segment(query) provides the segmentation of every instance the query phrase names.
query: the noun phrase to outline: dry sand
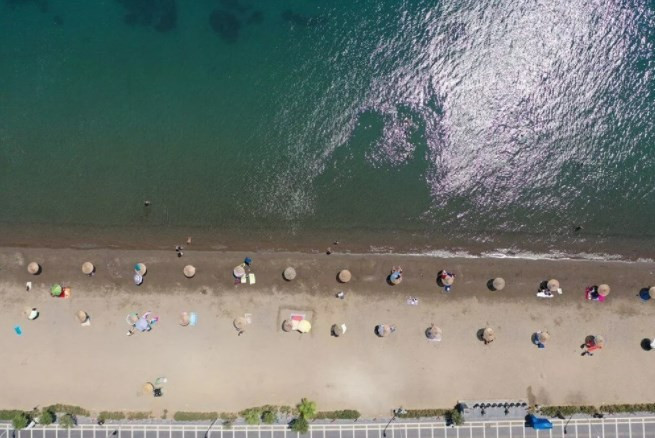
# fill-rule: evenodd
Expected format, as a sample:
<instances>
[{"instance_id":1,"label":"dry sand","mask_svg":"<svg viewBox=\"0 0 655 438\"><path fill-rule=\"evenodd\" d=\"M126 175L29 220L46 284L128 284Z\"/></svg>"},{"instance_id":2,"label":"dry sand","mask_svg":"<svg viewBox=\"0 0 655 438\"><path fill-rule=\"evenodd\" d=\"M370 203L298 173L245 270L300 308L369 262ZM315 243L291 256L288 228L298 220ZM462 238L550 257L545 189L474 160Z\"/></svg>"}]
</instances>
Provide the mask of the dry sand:
<instances>
[{"instance_id":1,"label":"dry sand","mask_svg":"<svg viewBox=\"0 0 655 438\"><path fill-rule=\"evenodd\" d=\"M30 408L51 403L77 404L92 410L201 411L232 411L263 404L294 404L302 397L314 398L321 410L353 408L368 416L385 415L400 404L406 408L452 407L458 399L520 398L541 404L587 404L653 402L652 391L647 383L655 379L652 354L640 348L642 338L655 336L655 300L643 303L635 296L640 288L655 283L653 264L585 261L539 261L496 259L442 259L414 256L277 253L253 253L257 285L234 285L230 272L248 253L186 251L181 259L172 251L4 249L0 250L0 352L0 408ZM278 324L282 308L306 309L313 313L311 334L283 333ZM151 332L127 337L126 314L151 310L161 318ZM552 277L559 278L565 293L548 300L535 297L538 282ZM607 347L592 357L580 357L580 345L588 334L603 334ZM584 286L605 282L613 287L606 303L585 301ZM452 293L447 296L435 283L435 273L445 267L458 275ZM168 378L161 399L139 394L143 383L163 375ZM532 332L547 328L553 336L545 349L539 350L529 341ZM50 298L48 291L53 281L72 286L71 299ZM133 266L138 261L148 264L148 273L141 288L132 284ZM392 265L404 267L404 282L392 288L384 280ZM487 325L496 329L497 341L485 347L476 337L477 330ZM242 336L238 336L231 320L245 313L251 313L253 322ZM195 311L199 318L197 327L180 327L177 322L180 311ZM372 334L376 323L393 323L399 329L384 340ZM423 332L433 322L443 329L443 342L427 342ZM504 291L488 292L486 282L494 276L503 276L508 283ZM336 273L345 266L353 272L353 280L345 286L336 282ZM74 315L80 308L92 315L91 327L81 327ZM349 329L342 338L330 337L331 324L345 322ZM80 265L88 259L98 266L95 277L83 276ZM34 259L44 266L40 276L28 275L26 265ZM286 266L296 267L297 280L285 283L281 273ZM42 316L30 322L22 315L25 307L37 307ZM196 278L185 279L181 269L189 262L198 268ZM418 307L405 304L408 296L420 298ZM20 323L24 335L16 336L12 327ZM346 300L334 298L339 289L346 292ZM30 293L25 291L26 280L35 283Z\"/></svg>"}]
</instances>

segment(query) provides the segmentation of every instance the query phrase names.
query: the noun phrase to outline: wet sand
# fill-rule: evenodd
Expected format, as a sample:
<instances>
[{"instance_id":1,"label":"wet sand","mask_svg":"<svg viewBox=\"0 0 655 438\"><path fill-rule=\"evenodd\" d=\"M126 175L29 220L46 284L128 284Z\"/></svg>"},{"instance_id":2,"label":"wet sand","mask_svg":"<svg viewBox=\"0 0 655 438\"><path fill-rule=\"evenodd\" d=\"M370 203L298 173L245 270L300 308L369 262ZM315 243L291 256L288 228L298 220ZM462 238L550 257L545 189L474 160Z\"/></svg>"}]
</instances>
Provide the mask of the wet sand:
<instances>
[{"instance_id":1,"label":"wet sand","mask_svg":"<svg viewBox=\"0 0 655 438\"><path fill-rule=\"evenodd\" d=\"M653 263L578 261L536 261L513 259L445 259L411 256L263 252L255 253L195 251L191 245L179 259L173 251L97 250L6 248L0 250L1 323L0 408L29 408L54 402L80 405L92 410L207 411L234 411L261 404L294 404L302 397L314 398L321 410L356 408L367 416L385 415L399 405L409 408L452 407L458 399L522 398L538 404L603 404L653 401L649 383L655 376L651 354L641 350L641 339L655 336L655 300L643 303L635 296L641 288L655 283ZM282 308L311 310L313 328L311 334L284 333L279 326ZM127 337L126 314L150 310L161 317L151 332ZM247 255L253 256L256 285L234 285L231 270ZM541 300L534 295L540 280L558 277L565 294ZM613 290L605 303L585 301L583 291L587 284L609 283ZM580 345L588 334L602 334L607 347L592 357L580 357ZM451 294L444 294L435 282L435 274L444 267L458 275ZM161 376L168 377L161 399L140 394L142 384ZM547 328L553 337L541 351L529 342L532 332ZM49 287L55 281L73 287L70 299L50 298ZM498 339L487 347L477 340L475 332L487 325L495 328ZM391 266L401 264L405 278L399 286L391 287L384 280ZM245 313L252 313L252 324L238 337L231 320ZM145 262L149 270L141 288L132 283L134 263ZM393 323L399 329L386 339L377 338L372 332L377 323ZM195 311L198 315L197 327L180 327L177 322L180 311ZM442 342L427 342L423 332L432 322L444 329ZM507 280L505 291L489 292L485 283L496 275ZM91 327L81 327L74 315L80 308L92 315ZM342 338L330 337L330 325L344 322L349 329ZM354 279L342 286L335 279L341 268L350 268ZM95 277L83 276L80 266L87 259L98 267ZM294 265L299 277L290 283L281 279L284 267ZM26 264L34 260L42 263L43 271L38 277L27 274ZM32 305L42 313L36 321L28 321L21 312ZM196 265L197 276L186 280L181 271L186 263ZM405 304L408 296L418 297L419 306ZM333 296L342 289L347 295L343 301ZM19 323L24 331L20 337L12 329ZM25 281L33 281L32 291L25 292Z\"/></svg>"}]
</instances>

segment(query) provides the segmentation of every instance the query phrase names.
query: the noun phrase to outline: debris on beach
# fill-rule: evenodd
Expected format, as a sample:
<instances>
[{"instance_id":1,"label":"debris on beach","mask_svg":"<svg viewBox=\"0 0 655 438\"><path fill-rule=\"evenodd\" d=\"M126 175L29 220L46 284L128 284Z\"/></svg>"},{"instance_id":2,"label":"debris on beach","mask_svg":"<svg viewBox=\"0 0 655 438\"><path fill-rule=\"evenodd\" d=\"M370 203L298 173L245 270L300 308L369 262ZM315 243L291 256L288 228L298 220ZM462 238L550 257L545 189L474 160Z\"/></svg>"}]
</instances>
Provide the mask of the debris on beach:
<instances>
[{"instance_id":1,"label":"debris on beach","mask_svg":"<svg viewBox=\"0 0 655 438\"><path fill-rule=\"evenodd\" d=\"M38 318L40 313L39 312L37 309L38 308L26 308L24 312L25 316L30 320L34 320Z\"/></svg>"},{"instance_id":2,"label":"debris on beach","mask_svg":"<svg viewBox=\"0 0 655 438\"><path fill-rule=\"evenodd\" d=\"M413 305L415 306L419 304L419 299L415 297L409 296L406 301L408 305Z\"/></svg>"},{"instance_id":3,"label":"debris on beach","mask_svg":"<svg viewBox=\"0 0 655 438\"><path fill-rule=\"evenodd\" d=\"M345 292L343 291L339 291L336 295L336 297L343 300L344 298L345 300Z\"/></svg>"}]
</instances>

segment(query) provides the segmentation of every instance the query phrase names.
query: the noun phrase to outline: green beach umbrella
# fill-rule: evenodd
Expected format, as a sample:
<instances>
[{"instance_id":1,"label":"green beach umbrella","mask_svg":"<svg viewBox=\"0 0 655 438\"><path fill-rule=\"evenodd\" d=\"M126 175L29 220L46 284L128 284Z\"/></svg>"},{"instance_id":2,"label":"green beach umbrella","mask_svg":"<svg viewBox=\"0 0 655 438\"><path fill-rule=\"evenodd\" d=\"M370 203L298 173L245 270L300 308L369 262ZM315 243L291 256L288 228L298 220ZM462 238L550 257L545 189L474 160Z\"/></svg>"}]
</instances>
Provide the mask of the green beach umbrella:
<instances>
[{"instance_id":1,"label":"green beach umbrella","mask_svg":"<svg viewBox=\"0 0 655 438\"><path fill-rule=\"evenodd\" d=\"M51 295L54 297L59 297L62 293L62 286L59 284L53 284L51 288Z\"/></svg>"}]
</instances>

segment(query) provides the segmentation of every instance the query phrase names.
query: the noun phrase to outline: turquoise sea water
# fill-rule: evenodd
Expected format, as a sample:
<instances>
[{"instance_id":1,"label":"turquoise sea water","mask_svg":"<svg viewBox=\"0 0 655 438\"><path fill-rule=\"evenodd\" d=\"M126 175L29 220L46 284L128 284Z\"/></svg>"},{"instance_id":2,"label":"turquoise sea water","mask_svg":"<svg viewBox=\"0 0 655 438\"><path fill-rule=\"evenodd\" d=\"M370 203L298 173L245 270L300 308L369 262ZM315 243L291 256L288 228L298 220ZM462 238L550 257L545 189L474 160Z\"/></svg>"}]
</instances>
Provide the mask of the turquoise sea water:
<instances>
[{"instance_id":1,"label":"turquoise sea water","mask_svg":"<svg viewBox=\"0 0 655 438\"><path fill-rule=\"evenodd\" d=\"M135 230L193 230L216 238L277 233L285 238L318 234L357 237L394 234L393 244L410 235L416 245L428 247L480 245L555 250L629 251L632 244L650 246L655 234L655 5L649 0L454 1L327 0L0 0L0 223L8 230L47 225L74 237L80 228L119 234ZM5 231L4 242L25 238Z\"/></svg>"}]
</instances>

